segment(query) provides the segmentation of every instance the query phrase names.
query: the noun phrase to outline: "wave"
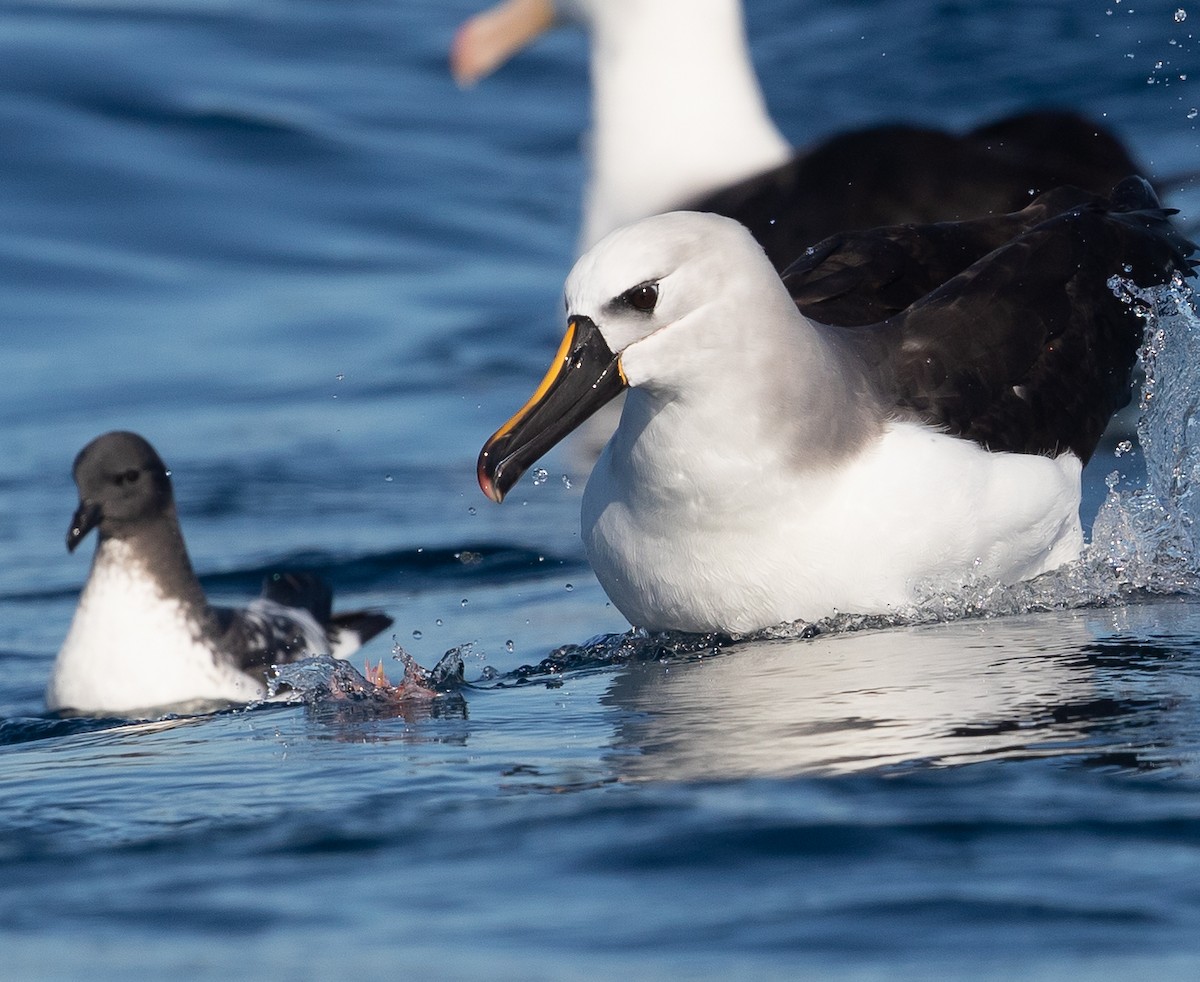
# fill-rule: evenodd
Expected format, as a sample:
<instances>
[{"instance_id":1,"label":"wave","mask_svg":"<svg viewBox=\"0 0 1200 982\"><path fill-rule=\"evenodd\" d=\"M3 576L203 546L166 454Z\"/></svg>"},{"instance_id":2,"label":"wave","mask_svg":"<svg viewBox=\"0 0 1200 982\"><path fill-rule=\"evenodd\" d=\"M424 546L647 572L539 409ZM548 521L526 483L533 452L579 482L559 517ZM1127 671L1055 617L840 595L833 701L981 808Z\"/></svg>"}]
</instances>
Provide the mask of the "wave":
<instances>
[{"instance_id":1,"label":"wave","mask_svg":"<svg viewBox=\"0 0 1200 982\"><path fill-rule=\"evenodd\" d=\"M479 586L535 580L587 569L583 559L552 555L522 546L507 544L473 543L462 546L403 549L351 554L312 550L284 553L265 561L216 572L202 573L199 578L206 591L216 594L256 595L265 577L281 571L312 572L325 578L338 590L419 590L457 584ZM79 585L0 593L0 602L16 602L71 599L79 594Z\"/></svg>"}]
</instances>

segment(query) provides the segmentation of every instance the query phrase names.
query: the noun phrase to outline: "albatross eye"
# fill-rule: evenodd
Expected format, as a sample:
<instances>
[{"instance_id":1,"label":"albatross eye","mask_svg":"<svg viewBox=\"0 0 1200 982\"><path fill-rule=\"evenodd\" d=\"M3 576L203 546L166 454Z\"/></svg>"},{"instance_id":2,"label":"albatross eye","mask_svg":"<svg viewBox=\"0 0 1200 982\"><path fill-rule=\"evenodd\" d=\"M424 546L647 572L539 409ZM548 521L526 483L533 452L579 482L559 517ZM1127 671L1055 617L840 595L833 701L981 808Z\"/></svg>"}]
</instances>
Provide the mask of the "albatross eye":
<instances>
[{"instance_id":1,"label":"albatross eye","mask_svg":"<svg viewBox=\"0 0 1200 982\"><path fill-rule=\"evenodd\" d=\"M635 286L620 296L623 301L637 310L644 312L652 311L655 307L658 299L658 283L649 282Z\"/></svg>"},{"instance_id":2,"label":"albatross eye","mask_svg":"<svg viewBox=\"0 0 1200 982\"><path fill-rule=\"evenodd\" d=\"M135 468L130 468L125 471L115 476L114 481L117 486L124 486L126 483L131 484L136 482L140 476L140 471Z\"/></svg>"}]
</instances>

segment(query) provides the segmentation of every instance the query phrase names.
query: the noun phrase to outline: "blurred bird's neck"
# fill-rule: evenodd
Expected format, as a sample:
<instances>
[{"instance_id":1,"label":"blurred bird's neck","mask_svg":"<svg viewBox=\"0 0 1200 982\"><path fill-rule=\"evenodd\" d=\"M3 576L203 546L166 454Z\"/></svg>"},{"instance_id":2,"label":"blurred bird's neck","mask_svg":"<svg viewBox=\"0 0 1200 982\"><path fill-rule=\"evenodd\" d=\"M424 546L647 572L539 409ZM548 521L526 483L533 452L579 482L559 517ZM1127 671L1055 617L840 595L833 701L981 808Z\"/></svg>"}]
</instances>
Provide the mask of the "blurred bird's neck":
<instances>
[{"instance_id":1,"label":"blurred bird's neck","mask_svg":"<svg viewBox=\"0 0 1200 982\"><path fill-rule=\"evenodd\" d=\"M592 170L583 238L585 248L616 227L642 217L679 207L713 190L780 164L790 157L790 148L771 120L749 56L740 6L735 0L696 0L683 18L672 4L646 4L629 8L629 17L605 17L593 26L593 126L590 149Z\"/></svg>"}]
</instances>

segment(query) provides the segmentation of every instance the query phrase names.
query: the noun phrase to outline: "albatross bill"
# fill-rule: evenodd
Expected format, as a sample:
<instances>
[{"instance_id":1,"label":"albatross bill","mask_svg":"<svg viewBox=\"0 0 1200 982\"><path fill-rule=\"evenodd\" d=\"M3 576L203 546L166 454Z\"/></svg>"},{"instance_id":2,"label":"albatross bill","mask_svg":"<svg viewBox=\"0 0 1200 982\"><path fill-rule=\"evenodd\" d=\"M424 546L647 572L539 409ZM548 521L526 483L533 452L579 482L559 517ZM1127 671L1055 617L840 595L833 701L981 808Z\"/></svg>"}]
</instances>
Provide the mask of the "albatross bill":
<instances>
[{"instance_id":1,"label":"albatross bill","mask_svg":"<svg viewBox=\"0 0 1200 982\"><path fill-rule=\"evenodd\" d=\"M824 242L780 279L761 248L740 224L711 214L675 213L640 221L607 237L578 261L566 284L569 331L550 372L531 400L483 447L478 466L481 488L498 501L533 460L622 388L629 389L619 426L591 473L582 504L583 537L591 564L611 600L633 624L651 629L749 632L784 621L818 619L836 612L892 612L912 602L925 583L979 576L1009 583L1029 578L1077 558L1083 541L1079 517L1080 473L1112 413L1125 403L1143 324L1107 285L1112 275L1126 275L1144 287L1190 271L1191 245L1174 232L1147 183L1134 177L1117 188L1109 201L1074 190L1045 195L1023 212L978 224L884 229ZM894 271L910 264L910 286L896 286ZM818 322L808 311L819 308L842 325Z\"/></svg>"},{"instance_id":2,"label":"albatross bill","mask_svg":"<svg viewBox=\"0 0 1200 982\"><path fill-rule=\"evenodd\" d=\"M622 391L626 384L619 362L590 318L581 317L571 320L550 369L526 404L491 438L479 457L477 475L480 486L486 496L499 504L527 468L559 441Z\"/></svg>"}]
</instances>

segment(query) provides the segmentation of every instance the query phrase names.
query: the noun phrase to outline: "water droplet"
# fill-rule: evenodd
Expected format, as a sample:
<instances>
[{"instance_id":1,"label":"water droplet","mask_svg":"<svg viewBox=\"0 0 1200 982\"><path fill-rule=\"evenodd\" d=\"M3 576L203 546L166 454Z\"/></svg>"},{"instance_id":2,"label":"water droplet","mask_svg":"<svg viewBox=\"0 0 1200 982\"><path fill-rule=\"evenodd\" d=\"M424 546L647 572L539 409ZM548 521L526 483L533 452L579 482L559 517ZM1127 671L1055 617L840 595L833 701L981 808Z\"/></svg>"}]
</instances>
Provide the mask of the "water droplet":
<instances>
[{"instance_id":1,"label":"water droplet","mask_svg":"<svg viewBox=\"0 0 1200 982\"><path fill-rule=\"evenodd\" d=\"M1189 120L1198 118L1196 117L1200 115L1200 109L1193 107L1188 112L1186 115Z\"/></svg>"},{"instance_id":2,"label":"water droplet","mask_svg":"<svg viewBox=\"0 0 1200 982\"><path fill-rule=\"evenodd\" d=\"M505 645L506 651L513 652L515 648L514 642L510 639L511 640L506 640Z\"/></svg>"},{"instance_id":3,"label":"water droplet","mask_svg":"<svg viewBox=\"0 0 1200 982\"><path fill-rule=\"evenodd\" d=\"M477 514L477 510L475 506L469 506L468 511L469 515L473 516Z\"/></svg>"},{"instance_id":4,"label":"water droplet","mask_svg":"<svg viewBox=\"0 0 1200 982\"><path fill-rule=\"evenodd\" d=\"M335 377L336 381L340 382L345 379L345 373L338 373Z\"/></svg>"},{"instance_id":5,"label":"water droplet","mask_svg":"<svg viewBox=\"0 0 1200 982\"><path fill-rule=\"evenodd\" d=\"M1132 441L1125 439L1118 443L1115 449L1116 456L1120 457L1132 451L1133 447Z\"/></svg>"},{"instance_id":6,"label":"water droplet","mask_svg":"<svg viewBox=\"0 0 1200 982\"><path fill-rule=\"evenodd\" d=\"M567 474L563 474L562 477L562 481L565 488L569 490L572 486L571 482Z\"/></svg>"},{"instance_id":7,"label":"water droplet","mask_svg":"<svg viewBox=\"0 0 1200 982\"><path fill-rule=\"evenodd\" d=\"M1181 23L1186 20L1187 14L1183 8L1178 8L1174 14L1174 21L1177 23Z\"/></svg>"},{"instance_id":8,"label":"water droplet","mask_svg":"<svg viewBox=\"0 0 1200 982\"><path fill-rule=\"evenodd\" d=\"M566 583L565 588L568 592L573 591L574 588L572 583Z\"/></svg>"},{"instance_id":9,"label":"water droplet","mask_svg":"<svg viewBox=\"0 0 1200 982\"><path fill-rule=\"evenodd\" d=\"M394 479L392 475L388 474L389 475L385 475L384 481L388 483L392 483Z\"/></svg>"},{"instance_id":10,"label":"water droplet","mask_svg":"<svg viewBox=\"0 0 1200 982\"><path fill-rule=\"evenodd\" d=\"M537 468L533 474L533 482L535 486L539 486L545 483L548 479L548 471L543 468Z\"/></svg>"},{"instance_id":11,"label":"water droplet","mask_svg":"<svg viewBox=\"0 0 1200 982\"><path fill-rule=\"evenodd\" d=\"M413 639L419 640L424 636L420 630L413 630L412 635Z\"/></svg>"},{"instance_id":12,"label":"water droplet","mask_svg":"<svg viewBox=\"0 0 1200 982\"><path fill-rule=\"evenodd\" d=\"M467 598L463 598L460 602L460 607L466 607L468 604L468 600Z\"/></svg>"},{"instance_id":13,"label":"water droplet","mask_svg":"<svg viewBox=\"0 0 1200 982\"><path fill-rule=\"evenodd\" d=\"M435 621L436 626L440 626L439 627L443 626L443 621L441 618L437 618Z\"/></svg>"}]
</instances>

